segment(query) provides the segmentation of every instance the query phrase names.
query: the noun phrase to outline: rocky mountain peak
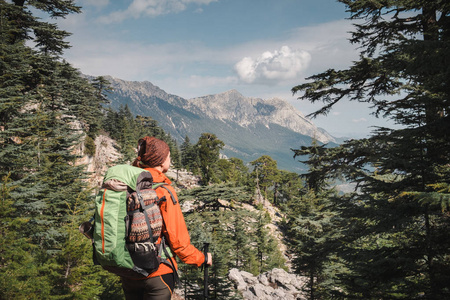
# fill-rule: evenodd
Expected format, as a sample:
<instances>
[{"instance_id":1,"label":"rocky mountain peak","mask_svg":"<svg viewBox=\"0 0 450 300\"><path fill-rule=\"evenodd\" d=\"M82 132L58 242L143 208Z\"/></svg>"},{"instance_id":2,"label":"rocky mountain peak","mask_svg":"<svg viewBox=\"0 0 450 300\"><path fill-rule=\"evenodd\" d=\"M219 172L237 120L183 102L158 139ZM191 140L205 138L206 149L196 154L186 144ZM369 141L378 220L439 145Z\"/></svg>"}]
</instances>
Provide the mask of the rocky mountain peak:
<instances>
[{"instance_id":1,"label":"rocky mountain peak","mask_svg":"<svg viewBox=\"0 0 450 300\"><path fill-rule=\"evenodd\" d=\"M113 89L113 94L132 99L134 102L144 104L145 101L150 98L158 98L163 100L169 103L176 101L185 100L180 97L168 93L162 89L148 81L128 81L112 77L113 76L103 76L110 82Z\"/></svg>"},{"instance_id":2,"label":"rocky mountain peak","mask_svg":"<svg viewBox=\"0 0 450 300\"><path fill-rule=\"evenodd\" d=\"M244 98L244 97L241 93L234 89L221 93L217 94L220 95L224 97L227 97L231 99L235 98L236 99Z\"/></svg>"},{"instance_id":3,"label":"rocky mountain peak","mask_svg":"<svg viewBox=\"0 0 450 300\"><path fill-rule=\"evenodd\" d=\"M244 96L236 90L231 90L223 93L194 98L189 100L190 105L202 111L209 117L213 119L218 119L223 121L232 120L241 126L248 127L259 123L268 128L273 124L288 128L296 132L313 137L321 142L326 143L335 139L332 136L318 129L313 123L286 101L279 98L274 98L266 100L258 98Z\"/></svg>"},{"instance_id":4,"label":"rocky mountain peak","mask_svg":"<svg viewBox=\"0 0 450 300\"><path fill-rule=\"evenodd\" d=\"M214 134L225 143L222 155L239 158L246 163L256 159L262 155L269 155L278 162L281 169L303 172L303 166L295 161L291 149L297 149L301 146L309 146L313 138L322 143L331 143L335 142L334 138L325 131L319 128L285 100L279 98L265 99L253 97L246 97L236 90L230 90L222 93L187 99L168 93L149 82L126 81L108 76L103 76L110 81L113 89L108 95L112 107L117 109L126 104L133 114L151 117L167 132L181 144L187 135L191 141L196 141L202 133L209 132Z\"/></svg>"}]
</instances>

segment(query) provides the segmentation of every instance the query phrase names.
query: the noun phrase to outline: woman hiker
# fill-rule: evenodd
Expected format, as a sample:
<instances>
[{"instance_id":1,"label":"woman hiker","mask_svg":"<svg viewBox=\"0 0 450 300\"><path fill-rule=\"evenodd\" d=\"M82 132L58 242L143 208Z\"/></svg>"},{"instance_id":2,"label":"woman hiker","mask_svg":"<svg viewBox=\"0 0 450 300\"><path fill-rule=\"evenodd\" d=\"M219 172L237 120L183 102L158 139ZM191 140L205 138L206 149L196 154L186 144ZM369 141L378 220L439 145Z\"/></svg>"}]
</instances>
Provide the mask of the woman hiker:
<instances>
[{"instance_id":1,"label":"woman hiker","mask_svg":"<svg viewBox=\"0 0 450 300\"><path fill-rule=\"evenodd\" d=\"M174 254L180 258L184 263L194 265L200 267L205 263L210 266L212 263L212 257L209 252L206 256L199 250L191 244L189 235L181 209L174 188L170 186L171 182L165 174L168 170L171 162L169 146L163 141L154 137L147 136L138 140L137 157L133 163L133 166L142 168L150 172L155 183L167 183L167 188L172 192L170 193L164 188L157 188L156 191L159 198L166 197L167 201L161 201L160 208L164 223L159 241L164 234L166 242ZM161 263L158 269L143 280L129 279L122 277L122 285L126 299L131 300L170 299L172 295L175 285L174 269L177 271L176 260L173 258L168 260L173 264L174 270L166 264ZM171 199L171 194L175 197L176 205Z\"/></svg>"}]
</instances>

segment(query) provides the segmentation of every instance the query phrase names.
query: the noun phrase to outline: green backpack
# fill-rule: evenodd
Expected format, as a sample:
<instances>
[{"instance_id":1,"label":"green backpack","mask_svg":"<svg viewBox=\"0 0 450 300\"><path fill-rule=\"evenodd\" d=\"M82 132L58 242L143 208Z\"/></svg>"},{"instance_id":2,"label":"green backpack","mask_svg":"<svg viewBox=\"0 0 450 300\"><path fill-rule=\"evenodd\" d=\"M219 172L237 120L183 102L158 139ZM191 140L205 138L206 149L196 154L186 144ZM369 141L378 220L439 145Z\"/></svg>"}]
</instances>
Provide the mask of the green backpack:
<instances>
[{"instance_id":1,"label":"green backpack","mask_svg":"<svg viewBox=\"0 0 450 300\"><path fill-rule=\"evenodd\" d=\"M176 201L169 189L165 187L166 183L154 183L150 172L139 168L127 165L118 165L108 169L103 181L102 187L95 199L95 216L93 237L94 255L94 262L100 264L104 269L121 276L132 278L142 278L157 270L160 263L165 263L174 268L166 259L172 257L166 247L164 235L160 244L155 244L161 234L163 222L159 206L160 201L166 201L165 197L158 199L155 189L161 187L166 188L171 195L172 200L175 205Z\"/></svg>"}]
</instances>

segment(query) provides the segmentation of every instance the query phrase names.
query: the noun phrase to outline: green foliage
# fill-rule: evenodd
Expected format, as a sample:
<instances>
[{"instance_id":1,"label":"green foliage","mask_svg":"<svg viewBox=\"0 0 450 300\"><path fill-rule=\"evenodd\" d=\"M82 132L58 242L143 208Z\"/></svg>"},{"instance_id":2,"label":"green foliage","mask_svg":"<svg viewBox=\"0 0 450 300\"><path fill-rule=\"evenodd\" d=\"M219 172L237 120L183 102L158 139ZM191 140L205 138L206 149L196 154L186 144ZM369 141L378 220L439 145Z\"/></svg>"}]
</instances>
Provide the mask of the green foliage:
<instances>
[{"instance_id":1,"label":"green foliage","mask_svg":"<svg viewBox=\"0 0 450 300\"><path fill-rule=\"evenodd\" d=\"M0 219L1 231L0 253L2 253L0 263L0 294L6 299L24 299L24 295L34 295L35 291L34 287L33 276L36 275L35 259L32 254L35 250L37 246L31 244L29 239L20 235L19 230L28 223L26 217L18 218L14 217L16 209L13 205L14 201L10 194L14 188L8 175L2 178L1 195L1 204Z\"/></svg>"},{"instance_id":2,"label":"green foliage","mask_svg":"<svg viewBox=\"0 0 450 300\"><path fill-rule=\"evenodd\" d=\"M309 192L302 196L300 201L296 200L290 201L288 203L287 217L288 221L287 228L287 236L290 242L291 248L296 255L293 261L293 265L297 273L303 274L309 278L309 283L306 290L309 295L309 299L314 299L331 298L330 292L335 287L337 278L333 276L333 268L336 267L336 251L339 239L342 238L340 230L341 223L333 202L334 195L332 191L325 191L320 194L316 194L312 189Z\"/></svg>"},{"instance_id":3,"label":"green foliage","mask_svg":"<svg viewBox=\"0 0 450 300\"><path fill-rule=\"evenodd\" d=\"M256 256L258 263L258 272L255 274L260 274L274 268L285 268L285 262L277 248L278 246L277 242L274 239L269 233L269 231L266 227L270 220L261 212L257 218L256 228L255 230Z\"/></svg>"},{"instance_id":4,"label":"green foliage","mask_svg":"<svg viewBox=\"0 0 450 300\"><path fill-rule=\"evenodd\" d=\"M269 188L273 188L275 183L280 181L280 175L279 171L277 167L277 162L267 155L264 155L256 160L251 162L251 164L254 168L250 176L255 179L258 188L263 190L265 198L268 198L268 194Z\"/></svg>"},{"instance_id":5,"label":"green foliage","mask_svg":"<svg viewBox=\"0 0 450 300\"><path fill-rule=\"evenodd\" d=\"M203 133L200 137L195 147L198 152L199 165L202 177L202 181L204 185L206 185L211 182L218 182L216 174L217 164L219 159L220 151L224 147L224 143L216 137L216 135L209 133Z\"/></svg>"},{"instance_id":6,"label":"green foliage","mask_svg":"<svg viewBox=\"0 0 450 300\"><path fill-rule=\"evenodd\" d=\"M219 159L217 166L217 178L222 182L233 182L237 186L244 186L248 184L249 178L249 172L248 168L241 159L235 158L228 159Z\"/></svg>"},{"instance_id":7,"label":"green foliage","mask_svg":"<svg viewBox=\"0 0 450 300\"><path fill-rule=\"evenodd\" d=\"M305 184L300 175L296 173L280 170L280 178L279 182L275 183L277 188L274 194L274 204L278 205L281 209L287 203L300 199L298 198L305 193Z\"/></svg>"},{"instance_id":8,"label":"green foliage","mask_svg":"<svg viewBox=\"0 0 450 300\"><path fill-rule=\"evenodd\" d=\"M211 278L210 293L211 298L218 299L235 299L237 296L226 276L231 268L238 268L255 274L275 268L285 268L286 262L277 248L277 244L266 228L269 220L264 214L250 211L241 207L242 203L251 203L252 195L243 187L234 187L233 184L228 185L220 184L183 191L179 195L181 204L188 202L197 207L184 215L190 234L192 243L200 249L204 242L211 242L210 249L213 255L214 264L210 271ZM189 279L188 283L184 286L187 291L187 295L195 299L195 295L201 295L200 289L196 289L196 282L200 287L202 280L201 273L181 264L183 272L183 282L186 275Z\"/></svg>"},{"instance_id":9,"label":"green foliage","mask_svg":"<svg viewBox=\"0 0 450 300\"><path fill-rule=\"evenodd\" d=\"M212 210L217 211L226 207L220 203L219 199L230 202L230 209L233 209L234 204L243 203L251 203L252 201L251 197L245 187L236 187L231 183L228 184L216 184L209 186L204 186L197 188L189 190L183 190L179 192L181 198L185 201L190 201L195 200L196 202L201 204L204 209Z\"/></svg>"},{"instance_id":10,"label":"green foliage","mask_svg":"<svg viewBox=\"0 0 450 300\"><path fill-rule=\"evenodd\" d=\"M193 172L194 174L198 174L199 172L198 170L199 166L198 157L198 153L196 147L192 145L188 136L186 136L180 148L181 152L181 163L182 167L189 171Z\"/></svg>"},{"instance_id":11,"label":"green foliage","mask_svg":"<svg viewBox=\"0 0 450 300\"><path fill-rule=\"evenodd\" d=\"M182 169L181 168L181 155L177 142L171 138L169 133L169 146L171 154L171 163L176 170Z\"/></svg>"},{"instance_id":12,"label":"green foliage","mask_svg":"<svg viewBox=\"0 0 450 300\"><path fill-rule=\"evenodd\" d=\"M106 109L106 115L103 121L103 128L110 136L117 141L120 147L120 152L123 154L122 163L132 163L136 157L136 151L137 141L144 136L153 136L165 141L169 146L171 153L172 160L174 165L179 166L180 156L178 147L176 141L173 140L171 136L166 134L163 129L159 127L156 121L149 117L139 116L134 117L127 105L120 107L118 111L115 111L111 108Z\"/></svg>"},{"instance_id":13,"label":"green foliage","mask_svg":"<svg viewBox=\"0 0 450 300\"><path fill-rule=\"evenodd\" d=\"M56 25L44 22L33 14L46 13L52 17L63 17L69 13L79 11L72 1L0 1L0 58L0 172L2 192L0 287L1 299L79 299L94 298L102 292L98 284L102 275L92 271L90 251L85 252L91 245L76 231L80 220L81 212L88 208L84 205L89 201L83 166L77 165L74 150L84 134L93 139L101 119L101 106L103 99L96 98L96 91L78 71L67 63L60 60L59 56L69 45L62 39L69 34L58 29Z\"/></svg>"},{"instance_id":14,"label":"green foliage","mask_svg":"<svg viewBox=\"0 0 450 300\"><path fill-rule=\"evenodd\" d=\"M84 148L85 146L84 154L90 156L94 156L95 154L96 148L94 140L89 136L86 136L84 142Z\"/></svg>"},{"instance_id":15,"label":"green foliage","mask_svg":"<svg viewBox=\"0 0 450 300\"><path fill-rule=\"evenodd\" d=\"M316 146L304 147L295 153L309 155L310 171L307 178L308 183L315 192L322 192L315 187L341 176L356 185L357 191L341 196L334 210L342 221L341 237L329 266L335 263L345 266L336 275L335 288L327 291L342 298L365 299L444 299L450 296L448 285L450 274L448 199L448 165L450 160L449 115L448 61L443 58L448 56L449 31L448 6L445 2L419 1L378 2L362 0L358 1L339 1L346 4L353 20L361 20L352 34L351 42L361 44L361 58L346 70L329 70L310 77L308 82L292 88L293 93L301 93L300 98L313 102L322 101L325 105L312 115L328 114L335 104L344 99L370 103L376 116L382 116L393 121L398 125L397 129L377 128L369 138L349 141L331 150ZM297 234L302 234L299 226Z\"/></svg>"}]
</instances>

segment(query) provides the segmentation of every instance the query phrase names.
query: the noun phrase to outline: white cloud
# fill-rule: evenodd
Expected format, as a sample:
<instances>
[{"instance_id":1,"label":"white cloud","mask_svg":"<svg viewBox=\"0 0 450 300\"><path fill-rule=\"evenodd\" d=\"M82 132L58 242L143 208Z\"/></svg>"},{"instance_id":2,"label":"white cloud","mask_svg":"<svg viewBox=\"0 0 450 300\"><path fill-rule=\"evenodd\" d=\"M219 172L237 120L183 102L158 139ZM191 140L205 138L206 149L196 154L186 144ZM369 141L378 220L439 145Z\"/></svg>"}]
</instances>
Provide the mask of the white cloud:
<instances>
[{"instance_id":1,"label":"white cloud","mask_svg":"<svg viewBox=\"0 0 450 300\"><path fill-rule=\"evenodd\" d=\"M246 57L239 61L235 66L235 70L241 80L247 83L270 83L275 84L281 81L295 78L303 71L307 68L311 59L311 56L308 52L300 50L291 50L288 46L284 46L279 50L275 50L274 52L266 51L256 58Z\"/></svg>"},{"instance_id":2,"label":"white cloud","mask_svg":"<svg viewBox=\"0 0 450 300\"><path fill-rule=\"evenodd\" d=\"M100 22L105 23L109 23L120 22L126 19L132 18L137 19L143 17L156 17L156 16L174 13L178 13L187 9L187 6L191 4L202 5L207 5L210 3L218 1L219 0L133 0L126 10L116 11L107 16L104 16L99 19Z\"/></svg>"}]
</instances>

